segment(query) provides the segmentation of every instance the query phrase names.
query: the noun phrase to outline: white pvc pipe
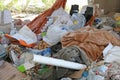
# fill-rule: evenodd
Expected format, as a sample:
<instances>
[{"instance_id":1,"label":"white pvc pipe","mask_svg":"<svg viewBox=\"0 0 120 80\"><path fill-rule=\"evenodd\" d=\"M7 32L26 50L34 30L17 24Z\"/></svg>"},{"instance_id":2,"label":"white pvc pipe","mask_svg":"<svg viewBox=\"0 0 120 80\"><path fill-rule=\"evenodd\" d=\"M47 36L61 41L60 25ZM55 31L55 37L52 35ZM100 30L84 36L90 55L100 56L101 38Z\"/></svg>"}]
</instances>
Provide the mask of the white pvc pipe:
<instances>
[{"instance_id":1,"label":"white pvc pipe","mask_svg":"<svg viewBox=\"0 0 120 80\"><path fill-rule=\"evenodd\" d=\"M78 70L86 68L86 65L81 64L73 62L67 61L60 59L53 58L51 57L47 57L39 55L35 55L34 53L33 57L34 55L33 61L36 62L49 65L57 66L67 68Z\"/></svg>"}]
</instances>

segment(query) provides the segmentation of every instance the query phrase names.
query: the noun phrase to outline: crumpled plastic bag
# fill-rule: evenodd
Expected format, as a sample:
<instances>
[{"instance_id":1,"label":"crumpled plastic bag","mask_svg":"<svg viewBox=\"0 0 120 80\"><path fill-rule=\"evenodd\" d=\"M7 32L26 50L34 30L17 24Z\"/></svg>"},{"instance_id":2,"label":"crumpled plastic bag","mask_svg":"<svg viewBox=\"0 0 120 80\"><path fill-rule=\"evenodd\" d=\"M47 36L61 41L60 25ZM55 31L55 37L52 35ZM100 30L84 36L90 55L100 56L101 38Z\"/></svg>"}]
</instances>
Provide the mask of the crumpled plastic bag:
<instances>
[{"instance_id":1,"label":"crumpled plastic bag","mask_svg":"<svg viewBox=\"0 0 120 80\"><path fill-rule=\"evenodd\" d=\"M46 17L50 16L53 12L54 11L61 7L65 8L65 3L66 5L67 0L56 0L56 1L51 8L50 8L41 14L39 15L29 23L27 25L31 30L37 34L41 33L41 29L43 28L47 21Z\"/></svg>"},{"instance_id":2,"label":"crumpled plastic bag","mask_svg":"<svg viewBox=\"0 0 120 80\"><path fill-rule=\"evenodd\" d=\"M49 19L45 25L42 29L41 31L43 32L44 31L51 25L58 25L62 24L63 25L72 26L73 24L72 20L71 19L69 14L61 7L60 8L54 11L50 17L47 18Z\"/></svg>"},{"instance_id":3,"label":"crumpled plastic bag","mask_svg":"<svg viewBox=\"0 0 120 80\"><path fill-rule=\"evenodd\" d=\"M70 20L70 16L67 12L66 13L62 7L54 11L50 17L51 18L53 19L53 25L52 23L49 27L48 25L48 28L46 36L43 37L43 40L48 43L48 44L52 46L53 45L58 44L56 43L60 42L61 39L63 35L64 35L69 31L73 31L71 30L70 30L70 26L74 24L73 23L71 19Z\"/></svg>"},{"instance_id":4,"label":"crumpled plastic bag","mask_svg":"<svg viewBox=\"0 0 120 80\"><path fill-rule=\"evenodd\" d=\"M61 39L67 32L68 34L68 30L67 26L63 25L52 25L48 28L46 36L43 37L43 40L49 44L51 46L57 44L59 42L60 42Z\"/></svg>"},{"instance_id":5,"label":"crumpled plastic bag","mask_svg":"<svg viewBox=\"0 0 120 80\"><path fill-rule=\"evenodd\" d=\"M118 46L114 46L111 50L110 49L104 58L104 61L107 62L115 62L113 61L119 62L120 60L120 47Z\"/></svg>"},{"instance_id":6,"label":"crumpled plastic bag","mask_svg":"<svg viewBox=\"0 0 120 80\"><path fill-rule=\"evenodd\" d=\"M52 13L51 18L55 19L54 20L54 23L52 24L65 24L69 26L73 25L73 23L71 19L69 14L61 7L60 8L56 10Z\"/></svg>"}]
</instances>

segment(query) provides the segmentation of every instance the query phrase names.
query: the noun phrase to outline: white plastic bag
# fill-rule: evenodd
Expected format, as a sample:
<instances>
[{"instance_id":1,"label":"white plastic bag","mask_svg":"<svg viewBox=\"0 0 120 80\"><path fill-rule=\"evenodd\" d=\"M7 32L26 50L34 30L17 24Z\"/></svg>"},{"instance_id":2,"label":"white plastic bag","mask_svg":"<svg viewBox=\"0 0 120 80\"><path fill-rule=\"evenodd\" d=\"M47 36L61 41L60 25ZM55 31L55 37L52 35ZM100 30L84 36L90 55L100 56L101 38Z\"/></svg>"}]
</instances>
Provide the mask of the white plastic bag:
<instances>
[{"instance_id":1,"label":"white plastic bag","mask_svg":"<svg viewBox=\"0 0 120 80\"><path fill-rule=\"evenodd\" d=\"M48 44L52 46L53 45L57 44L66 33L68 33L68 29L67 26L63 25L52 25L48 28L46 36L43 37L43 40L48 43Z\"/></svg>"},{"instance_id":2,"label":"white plastic bag","mask_svg":"<svg viewBox=\"0 0 120 80\"><path fill-rule=\"evenodd\" d=\"M104 58L104 61L107 62L115 62L113 61L119 62L120 60L120 47L118 46L113 47L111 50L109 50L107 54Z\"/></svg>"}]
</instances>

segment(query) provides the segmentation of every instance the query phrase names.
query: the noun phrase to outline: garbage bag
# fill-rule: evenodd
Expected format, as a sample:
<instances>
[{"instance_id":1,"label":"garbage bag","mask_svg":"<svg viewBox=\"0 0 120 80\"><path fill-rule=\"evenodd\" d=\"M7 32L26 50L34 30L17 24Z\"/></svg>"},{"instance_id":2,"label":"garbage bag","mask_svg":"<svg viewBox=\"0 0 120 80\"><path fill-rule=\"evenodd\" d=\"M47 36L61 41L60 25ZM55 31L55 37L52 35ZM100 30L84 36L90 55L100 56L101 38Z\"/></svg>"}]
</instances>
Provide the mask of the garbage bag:
<instances>
[{"instance_id":1,"label":"garbage bag","mask_svg":"<svg viewBox=\"0 0 120 80\"><path fill-rule=\"evenodd\" d=\"M52 13L50 17L48 17L49 19L45 25L42 29L41 31L44 32L46 29L47 28L51 25L57 25L61 24L69 26L72 26L73 24L72 20L71 19L69 14L61 7L60 8L56 10Z\"/></svg>"},{"instance_id":2,"label":"garbage bag","mask_svg":"<svg viewBox=\"0 0 120 80\"><path fill-rule=\"evenodd\" d=\"M67 26L63 25L52 25L48 28L46 36L43 37L43 40L49 44L51 46L57 44L59 42L61 42L59 41L63 38L61 37L66 34L67 32L68 34L68 31Z\"/></svg>"},{"instance_id":3,"label":"garbage bag","mask_svg":"<svg viewBox=\"0 0 120 80\"><path fill-rule=\"evenodd\" d=\"M118 62L119 62L120 58L120 53L119 55L120 49L120 47L118 46L114 46L113 48L109 50L104 58L105 63L106 62L110 62L110 63L115 61Z\"/></svg>"},{"instance_id":4,"label":"garbage bag","mask_svg":"<svg viewBox=\"0 0 120 80\"><path fill-rule=\"evenodd\" d=\"M65 25L69 26L73 25L73 23L71 19L69 14L61 7L60 8L54 11L50 17L54 19L54 23L52 24L67 24Z\"/></svg>"}]
</instances>

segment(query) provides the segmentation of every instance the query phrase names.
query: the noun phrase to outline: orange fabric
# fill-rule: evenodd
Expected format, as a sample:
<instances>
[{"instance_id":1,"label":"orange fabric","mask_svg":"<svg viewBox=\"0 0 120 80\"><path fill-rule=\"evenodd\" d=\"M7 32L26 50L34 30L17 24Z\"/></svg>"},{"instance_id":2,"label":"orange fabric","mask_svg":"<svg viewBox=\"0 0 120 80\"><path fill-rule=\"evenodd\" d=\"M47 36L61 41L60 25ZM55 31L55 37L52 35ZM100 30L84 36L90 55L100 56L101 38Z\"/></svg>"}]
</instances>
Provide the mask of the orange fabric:
<instances>
[{"instance_id":1,"label":"orange fabric","mask_svg":"<svg viewBox=\"0 0 120 80\"><path fill-rule=\"evenodd\" d=\"M52 7L52 8L49 9L44 12L38 16L29 23L27 25L34 33L38 34L42 31L41 30L47 21L47 17L51 15L53 12L55 10L61 7L65 8L66 2L68 0L56 0L56 1Z\"/></svg>"},{"instance_id":2,"label":"orange fabric","mask_svg":"<svg viewBox=\"0 0 120 80\"><path fill-rule=\"evenodd\" d=\"M15 44L19 44L26 47L34 47L36 44L35 43L29 44L28 45L25 41L21 40L17 40L9 35L10 34L5 34L5 37L10 38L8 39L12 42L11 43Z\"/></svg>"},{"instance_id":3,"label":"orange fabric","mask_svg":"<svg viewBox=\"0 0 120 80\"><path fill-rule=\"evenodd\" d=\"M110 41L113 45L115 45L120 46L120 40L118 39L109 32L101 30L96 29L91 27L86 27L79 29L80 30L74 32L70 32L64 36L63 35L62 42L62 46L65 47L75 45L79 46L79 47L85 51L89 58L90 58L94 61L101 57L103 49L109 44Z\"/></svg>"},{"instance_id":4,"label":"orange fabric","mask_svg":"<svg viewBox=\"0 0 120 80\"><path fill-rule=\"evenodd\" d=\"M23 40L19 40L19 43L23 46L27 47L31 48L29 47L33 47L37 44L34 43L30 44L28 44Z\"/></svg>"}]
</instances>

